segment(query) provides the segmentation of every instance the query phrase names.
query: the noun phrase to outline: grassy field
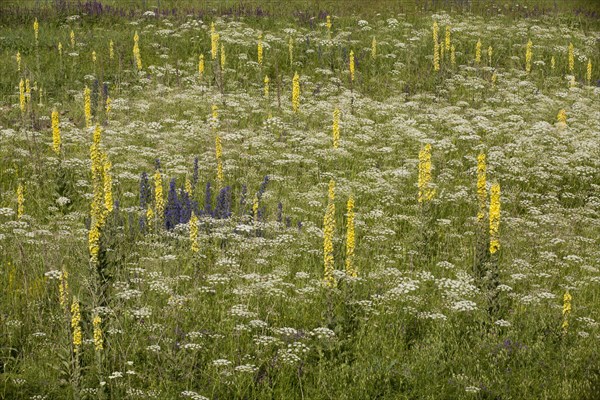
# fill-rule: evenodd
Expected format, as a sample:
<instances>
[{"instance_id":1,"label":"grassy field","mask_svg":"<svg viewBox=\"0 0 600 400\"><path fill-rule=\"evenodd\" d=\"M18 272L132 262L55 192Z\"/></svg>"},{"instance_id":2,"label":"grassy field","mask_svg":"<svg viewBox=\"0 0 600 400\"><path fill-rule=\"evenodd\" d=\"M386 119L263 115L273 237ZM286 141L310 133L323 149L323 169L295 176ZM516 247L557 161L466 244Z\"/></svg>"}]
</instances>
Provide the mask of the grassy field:
<instances>
[{"instance_id":1,"label":"grassy field","mask_svg":"<svg viewBox=\"0 0 600 400\"><path fill-rule=\"evenodd\" d=\"M600 380L600 18L598 3L586 1L308 1L108 1L99 2L33 1L0 3L0 286L0 399L335 399L598 399Z\"/></svg>"}]
</instances>

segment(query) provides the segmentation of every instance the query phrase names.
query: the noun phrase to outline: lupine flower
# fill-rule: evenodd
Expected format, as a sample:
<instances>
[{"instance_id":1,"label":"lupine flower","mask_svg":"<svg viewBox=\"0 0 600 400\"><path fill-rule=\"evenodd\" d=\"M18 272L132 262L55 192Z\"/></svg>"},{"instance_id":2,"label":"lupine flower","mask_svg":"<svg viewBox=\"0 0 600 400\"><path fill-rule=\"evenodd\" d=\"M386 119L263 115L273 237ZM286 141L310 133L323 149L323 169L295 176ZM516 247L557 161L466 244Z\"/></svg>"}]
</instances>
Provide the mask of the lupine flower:
<instances>
[{"instance_id":1,"label":"lupine flower","mask_svg":"<svg viewBox=\"0 0 600 400\"><path fill-rule=\"evenodd\" d=\"M350 196L347 203L347 219L346 254L346 261L345 259L346 272L349 276L356 277L357 275L357 271L354 264L355 242L355 231L354 220L355 216L354 211L354 200L352 196Z\"/></svg>"},{"instance_id":2,"label":"lupine flower","mask_svg":"<svg viewBox=\"0 0 600 400\"><path fill-rule=\"evenodd\" d=\"M478 39L478 41L476 45L475 60L475 61L478 65L481 61L481 48L482 44L480 39Z\"/></svg>"},{"instance_id":3,"label":"lupine flower","mask_svg":"<svg viewBox=\"0 0 600 400\"><path fill-rule=\"evenodd\" d=\"M211 23L211 56L212 60L216 60L218 50L219 46L219 34L215 32L215 27L214 23L215 22Z\"/></svg>"},{"instance_id":4,"label":"lupine flower","mask_svg":"<svg viewBox=\"0 0 600 400\"><path fill-rule=\"evenodd\" d=\"M568 50L568 70L570 74L573 74L574 72L574 47L572 43L569 43Z\"/></svg>"},{"instance_id":5,"label":"lupine flower","mask_svg":"<svg viewBox=\"0 0 600 400\"><path fill-rule=\"evenodd\" d=\"M532 42L533 41L529 40L526 47L526 58L525 56L526 62L526 72L529 73L531 72L531 66L533 54L532 49Z\"/></svg>"},{"instance_id":6,"label":"lupine flower","mask_svg":"<svg viewBox=\"0 0 600 400\"><path fill-rule=\"evenodd\" d=\"M207 182L205 190L205 191L204 214L208 215L212 215L212 198L211 183Z\"/></svg>"},{"instance_id":7,"label":"lupine flower","mask_svg":"<svg viewBox=\"0 0 600 400\"><path fill-rule=\"evenodd\" d=\"M329 181L328 198L328 203L323 223L324 247L324 282L327 287L332 288L336 287L337 285L336 279L334 275L334 266L333 243L335 228L335 183L333 179Z\"/></svg>"},{"instance_id":8,"label":"lupine flower","mask_svg":"<svg viewBox=\"0 0 600 400\"><path fill-rule=\"evenodd\" d=\"M87 128L91 127L92 120L91 101L91 90L86 86L84 89L84 109L85 123L85 127Z\"/></svg>"},{"instance_id":9,"label":"lupine flower","mask_svg":"<svg viewBox=\"0 0 600 400\"><path fill-rule=\"evenodd\" d=\"M100 316L96 315L93 319L93 331L94 343L94 347L96 351L100 351L103 350L103 334L101 325L102 321Z\"/></svg>"},{"instance_id":10,"label":"lupine flower","mask_svg":"<svg viewBox=\"0 0 600 400\"><path fill-rule=\"evenodd\" d=\"M376 59L377 51L377 42L375 37L372 38L371 51L371 57L374 61Z\"/></svg>"},{"instance_id":11,"label":"lupine flower","mask_svg":"<svg viewBox=\"0 0 600 400\"><path fill-rule=\"evenodd\" d=\"M297 112L299 111L300 103L300 81L299 76L297 72L295 72L292 83L292 108L293 112Z\"/></svg>"},{"instance_id":12,"label":"lupine flower","mask_svg":"<svg viewBox=\"0 0 600 400\"><path fill-rule=\"evenodd\" d=\"M268 175L266 175L260 185L257 194L258 198L260 199L266 190L267 185L270 179Z\"/></svg>"},{"instance_id":13,"label":"lupine flower","mask_svg":"<svg viewBox=\"0 0 600 400\"><path fill-rule=\"evenodd\" d=\"M133 53L136 66L139 72L142 68L142 63L140 51L139 46L139 36L137 32L137 30L134 35L134 40Z\"/></svg>"},{"instance_id":14,"label":"lupine flower","mask_svg":"<svg viewBox=\"0 0 600 400\"><path fill-rule=\"evenodd\" d=\"M204 55L202 54L199 55L198 67L199 79L202 79L203 75L204 75L205 67Z\"/></svg>"},{"instance_id":15,"label":"lupine flower","mask_svg":"<svg viewBox=\"0 0 600 400\"><path fill-rule=\"evenodd\" d=\"M268 99L269 97L269 79L268 75L265 75L264 80L264 95L265 99Z\"/></svg>"},{"instance_id":16,"label":"lupine flower","mask_svg":"<svg viewBox=\"0 0 600 400\"><path fill-rule=\"evenodd\" d=\"M353 83L355 76L355 63L354 54L353 50L350 51L349 60L349 68L350 78Z\"/></svg>"},{"instance_id":17,"label":"lupine flower","mask_svg":"<svg viewBox=\"0 0 600 400\"><path fill-rule=\"evenodd\" d=\"M19 219L23 216L24 212L24 200L25 202L24 193L24 187L22 183L19 183L17 187L17 219Z\"/></svg>"},{"instance_id":18,"label":"lupine flower","mask_svg":"<svg viewBox=\"0 0 600 400\"><path fill-rule=\"evenodd\" d=\"M498 183L494 183L491 188L490 195L489 218L490 246L489 245L490 254L494 254L499 250L500 246L499 237L500 215L500 186Z\"/></svg>"},{"instance_id":19,"label":"lupine flower","mask_svg":"<svg viewBox=\"0 0 600 400\"><path fill-rule=\"evenodd\" d=\"M140 179L140 190L139 190L140 206L143 210L150 203L152 196L151 190L149 182L147 172L142 172Z\"/></svg>"},{"instance_id":20,"label":"lupine flower","mask_svg":"<svg viewBox=\"0 0 600 400\"><path fill-rule=\"evenodd\" d=\"M431 200L435 194L435 189L430 187L431 183L431 144L427 144L419 151L419 165L418 186L419 190L418 197L418 202L421 203Z\"/></svg>"},{"instance_id":21,"label":"lupine flower","mask_svg":"<svg viewBox=\"0 0 600 400\"><path fill-rule=\"evenodd\" d=\"M179 223L184 224L188 223L191 217L193 212L197 209L197 204L191 200L190 195L182 188L179 195L180 211L180 216Z\"/></svg>"},{"instance_id":22,"label":"lupine flower","mask_svg":"<svg viewBox=\"0 0 600 400\"><path fill-rule=\"evenodd\" d=\"M167 197L167 201L164 213L165 226L167 230L171 230L179 223L180 219L180 211L181 207L179 201L176 190L176 183L175 178L172 178L170 182L169 189Z\"/></svg>"},{"instance_id":23,"label":"lupine flower","mask_svg":"<svg viewBox=\"0 0 600 400\"><path fill-rule=\"evenodd\" d=\"M257 44L257 61L259 65L262 65L263 59L263 47L262 38L262 34L263 33L259 34Z\"/></svg>"},{"instance_id":24,"label":"lupine flower","mask_svg":"<svg viewBox=\"0 0 600 400\"><path fill-rule=\"evenodd\" d=\"M566 334L568 331L569 323L569 319L571 312L571 303L572 297L567 289L563 297L563 307L562 312L563 316L563 320L562 324L563 334Z\"/></svg>"},{"instance_id":25,"label":"lupine flower","mask_svg":"<svg viewBox=\"0 0 600 400\"><path fill-rule=\"evenodd\" d=\"M482 222L485 218L487 203L486 173L486 157L484 153L482 153L478 156L477 163L477 195L479 206L479 210L477 216L479 221Z\"/></svg>"},{"instance_id":26,"label":"lupine flower","mask_svg":"<svg viewBox=\"0 0 600 400\"><path fill-rule=\"evenodd\" d=\"M194 254L195 253L199 252L200 248L198 242L198 235L199 231L198 226L198 218L197 218L195 213L192 213L192 215L189 222L189 230L191 246L191 250Z\"/></svg>"},{"instance_id":27,"label":"lupine flower","mask_svg":"<svg viewBox=\"0 0 600 400\"><path fill-rule=\"evenodd\" d=\"M439 28L436 20L433 23L432 35L433 33L433 59L434 71L439 71L440 69L440 59L439 36Z\"/></svg>"},{"instance_id":28,"label":"lupine flower","mask_svg":"<svg viewBox=\"0 0 600 400\"><path fill-rule=\"evenodd\" d=\"M231 186L227 186L222 188L217 196L214 217L220 219L225 219L231 216Z\"/></svg>"},{"instance_id":29,"label":"lupine flower","mask_svg":"<svg viewBox=\"0 0 600 400\"><path fill-rule=\"evenodd\" d=\"M81 319L79 303L77 298L73 298L73 301L71 307L71 323L73 343L73 348L75 353L78 353L80 348L82 344L82 332L80 324L81 324Z\"/></svg>"},{"instance_id":30,"label":"lupine flower","mask_svg":"<svg viewBox=\"0 0 600 400\"><path fill-rule=\"evenodd\" d=\"M337 149L339 145L340 133L340 128L339 124L340 120L340 112L339 108L336 107L333 112L332 134L333 136L333 149Z\"/></svg>"}]
</instances>

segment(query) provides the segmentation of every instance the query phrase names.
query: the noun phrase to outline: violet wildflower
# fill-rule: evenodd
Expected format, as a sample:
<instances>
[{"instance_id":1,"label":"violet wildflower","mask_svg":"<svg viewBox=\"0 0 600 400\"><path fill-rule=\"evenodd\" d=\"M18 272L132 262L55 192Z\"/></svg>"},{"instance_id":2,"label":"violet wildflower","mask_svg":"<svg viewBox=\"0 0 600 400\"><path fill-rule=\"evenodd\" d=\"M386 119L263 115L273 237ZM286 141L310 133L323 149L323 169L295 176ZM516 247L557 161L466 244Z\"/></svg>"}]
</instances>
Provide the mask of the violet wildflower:
<instances>
[{"instance_id":1,"label":"violet wildflower","mask_svg":"<svg viewBox=\"0 0 600 400\"><path fill-rule=\"evenodd\" d=\"M152 199L151 189L147 173L143 171L140 178L140 207L145 210Z\"/></svg>"},{"instance_id":2,"label":"violet wildflower","mask_svg":"<svg viewBox=\"0 0 600 400\"><path fill-rule=\"evenodd\" d=\"M210 182L207 182L205 192L205 197L203 214L212 216L212 197L211 186Z\"/></svg>"},{"instance_id":3,"label":"violet wildflower","mask_svg":"<svg viewBox=\"0 0 600 400\"><path fill-rule=\"evenodd\" d=\"M179 223L180 219L181 204L180 203L176 191L176 183L175 178L172 178L170 182L170 186L168 194L167 203L165 210L165 226L167 230L171 230Z\"/></svg>"}]
</instances>

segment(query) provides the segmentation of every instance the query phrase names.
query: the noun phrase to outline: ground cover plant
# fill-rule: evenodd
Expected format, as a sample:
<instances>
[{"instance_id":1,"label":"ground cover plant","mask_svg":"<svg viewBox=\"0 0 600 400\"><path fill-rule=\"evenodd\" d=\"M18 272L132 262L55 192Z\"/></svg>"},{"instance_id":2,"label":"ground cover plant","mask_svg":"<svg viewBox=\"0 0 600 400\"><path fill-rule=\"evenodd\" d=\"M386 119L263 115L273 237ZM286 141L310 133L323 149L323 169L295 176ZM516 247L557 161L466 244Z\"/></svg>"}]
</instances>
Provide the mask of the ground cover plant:
<instances>
[{"instance_id":1,"label":"ground cover plant","mask_svg":"<svg viewBox=\"0 0 600 400\"><path fill-rule=\"evenodd\" d=\"M0 399L597 399L600 392L600 23L594 2L452 2L246 2L138 1L8 3L0 7Z\"/></svg>"}]
</instances>

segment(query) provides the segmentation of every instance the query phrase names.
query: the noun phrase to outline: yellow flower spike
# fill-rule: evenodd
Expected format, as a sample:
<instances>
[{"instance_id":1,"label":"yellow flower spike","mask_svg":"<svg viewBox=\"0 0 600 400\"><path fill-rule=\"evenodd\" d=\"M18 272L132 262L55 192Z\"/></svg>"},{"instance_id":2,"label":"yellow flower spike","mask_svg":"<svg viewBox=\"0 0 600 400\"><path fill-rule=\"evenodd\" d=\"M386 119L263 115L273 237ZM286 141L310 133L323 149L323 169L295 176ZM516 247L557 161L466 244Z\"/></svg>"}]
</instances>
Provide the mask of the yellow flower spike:
<instances>
[{"instance_id":1,"label":"yellow flower spike","mask_svg":"<svg viewBox=\"0 0 600 400\"><path fill-rule=\"evenodd\" d=\"M86 86L84 90L84 106L85 126L86 128L90 128L92 123L91 100L91 90Z\"/></svg>"},{"instance_id":2,"label":"yellow flower spike","mask_svg":"<svg viewBox=\"0 0 600 400\"><path fill-rule=\"evenodd\" d=\"M72 49L74 49L75 45L75 34L73 30L71 30L70 35L70 44Z\"/></svg>"},{"instance_id":3,"label":"yellow flower spike","mask_svg":"<svg viewBox=\"0 0 600 400\"><path fill-rule=\"evenodd\" d=\"M17 187L17 219L21 219L21 218L24 214L24 200L25 202L24 193L24 187L22 183L19 183Z\"/></svg>"},{"instance_id":4,"label":"yellow flower spike","mask_svg":"<svg viewBox=\"0 0 600 400\"><path fill-rule=\"evenodd\" d=\"M479 209L477 217L480 222L484 221L486 213L487 203L486 171L486 157L484 153L481 153L477 159L477 194Z\"/></svg>"},{"instance_id":5,"label":"yellow flower spike","mask_svg":"<svg viewBox=\"0 0 600 400\"><path fill-rule=\"evenodd\" d=\"M101 325L102 321L101 317L97 314L93 319L93 331L94 347L96 351L100 351L104 349L103 344L104 343L103 338L103 334Z\"/></svg>"},{"instance_id":6,"label":"yellow flower spike","mask_svg":"<svg viewBox=\"0 0 600 400\"><path fill-rule=\"evenodd\" d=\"M294 41L292 37L290 37L288 43L288 49L290 66L294 65L293 64L293 57Z\"/></svg>"},{"instance_id":7,"label":"yellow flower spike","mask_svg":"<svg viewBox=\"0 0 600 400\"><path fill-rule=\"evenodd\" d=\"M294 112L298 112L300 107L300 80L299 76L297 72L295 72L292 83L292 111Z\"/></svg>"},{"instance_id":8,"label":"yellow flower spike","mask_svg":"<svg viewBox=\"0 0 600 400\"><path fill-rule=\"evenodd\" d=\"M138 72L142 70L142 63L140 51L139 46L139 36L137 32L137 30L134 35L134 43L133 52L134 58Z\"/></svg>"},{"instance_id":9,"label":"yellow flower spike","mask_svg":"<svg viewBox=\"0 0 600 400\"><path fill-rule=\"evenodd\" d=\"M440 69L440 57L439 34L439 27L437 21L435 21L434 20L432 29L433 43L433 63L434 71L439 71Z\"/></svg>"},{"instance_id":10,"label":"yellow flower spike","mask_svg":"<svg viewBox=\"0 0 600 400\"><path fill-rule=\"evenodd\" d=\"M160 220L162 220L165 205L164 201L163 192L162 180L162 176L159 170L156 170L154 176L155 200L155 205L156 217Z\"/></svg>"},{"instance_id":11,"label":"yellow flower spike","mask_svg":"<svg viewBox=\"0 0 600 400\"><path fill-rule=\"evenodd\" d=\"M205 67L204 55L202 54L199 55L198 67L199 79L202 79L203 75L204 75Z\"/></svg>"},{"instance_id":12,"label":"yellow flower spike","mask_svg":"<svg viewBox=\"0 0 600 400\"><path fill-rule=\"evenodd\" d=\"M263 61L263 49L262 34L263 33L259 34L257 44L257 61L259 65L262 65Z\"/></svg>"},{"instance_id":13,"label":"yellow flower spike","mask_svg":"<svg viewBox=\"0 0 600 400\"><path fill-rule=\"evenodd\" d=\"M328 38L331 38L331 34L332 24L330 15L327 15L326 18L326 26L328 34Z\"/></svg>"},{"instance_id":14,"label":"yellow flower spike","mask_svg":"<svg viewBox=\"0 0 600 400\"><path fill-rule=\"evenodd\" d=\"M349 71L351 80L353 83L355 76L355 66L354 53L351 49L349 56Z\"/></svg>"},{"instance_id":15,"label":"yellow flower spike","mask_svg":"<svg viewBox=\"0 0 600 400\"><path fill-rule=\"evenodd\" d=\"M63 269L60 274L59 279L59 302L62 308L67 307L68 299L69 288L68 281L68 273L63 267Z\"/></svg>"},{"instance_id":16,"label":"yellow flower spike","mask_svg":"<svg viewBox=\"0 0 600 400\"><path fill-rule=\"evenodd\" d=\"M192 196L192 187L191 182L188 176L186 176L185 180L184 189L188 196Z\"/></svg>"},{"instance_id":17,"label":"yellow flower spike","mask_svg":"<svg viewBox=\"0 0 600 400\"><path fill-rule=\"evenodd\" d=\"M16 55L17 69L19 73L21 70L21 55L19 51L17 51Z\"/></svg>"},{"instance_id":18,"label":"yellow flower spike","mask_svg":"<svg viewBox=\"0 0 600 400\"><path fill-rule=\"evenodd\" d=\"M489 46L487 51L488 59L488 65L490 65L491 67L492 61L493 50L492 46Z\"/></svg>"},{"instance_id":19,"label":"yellow flower spike","mask_svg":"<svg viewBox=\"0 0 600 400\"><path fill-rule=\"evenodd\" d=\"M481 61L481 50L482 44L480 39L478 39L478 41L476 45L475 60L475 61L478 65Z\"/></svg>"},{"instance_id":20,"label":"yellow flower spike","mask_svg":"<svg viewBox=\"0 0 600 400\"><path fill-rule=\"evenodd\" d=\"M96 63L97 59L96 53L94 50L92 53L92 60L94 64Z\"/></svg>"},{"instance_id":21,"label":"yellow flower spike","mask_svg":"<svg viewBox=\"0 0 600 400\"><path fill-rule=\"evenodd\" d=\"M58 155L60 154L61 144L61 138L59 122L59 114L57 110L53 110L51 116L52 133L53 143L52 147L54 152Z\"/></svg>"},{"instance_id":22,"label":"yellow flower spike","mask_svg":"<svg viewBox=\"0 0 600 400\"><path fill-rule=\"evenodd\" d=\"M423 203L430 200L434 197L435 193L435 189L431 187L431 144L426 144L419 152L418 181L418 202Z\"/></svg>"},{"instance_id":23,"label":"yellow flower spike","mask_svg":"<svg viewBox=\"0 0 600 400\"><path fill-rule=\"evenodd\" d=\"M37 45L38 40L39 36L39 24L37 18L35 18L33 26L35 39Z\"/></svg>"},{"instance_id":24,"label":"yellow flower spike","mask_svg":"<svg viewBox=\"0 0 600 400\"><path fill-rule=\"evenodd\" d=\"M490 193L489 220L490 245L489 248L490 254L495 254L499 250L500 246L499 237L500 215L500 211L501 206L500 201L500 186L498 183L494 183L491 188Z\"/></svg>"},{"instance_id":25,"label":"yellow flower spike","mask_svg":"<svg viewBox=\"0 0 600 400\"><path fill-rule=\"evenodd\" d=\"M62 57L63 50L63 46L61 42L60 43L59 41L58 46L59 57Z\"/></svg>"},{"instance_id":26,"label":"yellow flower spike","mask_svg":"<svg viewBox=\"0 0 600 400\"><path fill-rule=\"evenodd\" d=\"M591 59L588 59L587 67L586 72L586 79L588 86L591 84L592 72L592 64Z\"/></svg>"},{"instance_id":27,"label":"yellow flower spike","mask_svg":"<svg viewBox=\"0 0 600 400\"><path fill-rule=\"evenodd\" d=\"M114 44L112 40L110 40L109 45L109 59L112 60L114 59Z\"/></svg>"},{"instance_id":28,"label":"yellow flower spike","mask_svg":"<svg viewBox=\"0 0 600 400\"><path fill-rule=\"evenodd\" d=\"M82 344L82 332L80 324L81 324L80 306L77 298L74 298L71 307L71 323L73 343L73 348L75 353L78 353Z\"/></svg>"},{"instance_id":29,"label":"yellow flower spike","mask_svg":"<svg viewBox=\"0 0 600 400\"><path fill-rule=\"evenodd\" d=\"M104 206L107 212L112 212L114 207L112 192L112 182L111 171L112 165L108 157L103 157L103 177L104 199Z\"/></svg>"},{"instance_id":30,"label":"yellow flower spike","mask_svg":"<svg viewBox=\"0 0 600 400\"><path fill-rule=\"evenodd\" d=\"M105 109L106 117L108 118L109 115L111 110L111 103L112 101L110 97L108 96L107 96L105 104Z\"/></svg>"},{"instance_id":31,"label":"yellow flower spike","mask_svg":"<svg viewBox=\"0 0 600 400\"><path fill-rule=\"evenodd\" d=\"M334 201L335 197L335 183L333 179L329 181L328 199L328 203L324 219L323 228L324 244L323 242L324 250L324 283L327 287L332 288L336 287L337 283L334 274L334 265L333 242L335 230L335 205Z\"/></svg>"},{"instance_id":32,"label":"yellow flower spike","mask_svg":"<svg viewBox=\"0 0 600 400\"><path fill-rule=\"evenodd\" d=\"M216 60L217 55L219 46L219 35L220 34L216 33L214 22L212 22L211 25L211 29L210 33L211 37L211 58L212 60Z\"/></svg>"},{"instance_id":33,"label":"yellow flower spike","mask_svg":"<svg viewBox=\"0 0 600 400\"><path fill-rule=\"evenodd\" d=\"M223 173L222 152L222 144L221 137L217 134L215 138L215 152L217 164L217 180L219 184L219 186L221 185L224 179Z\"/></svg>"},{"instance_id":34,"label":"yellow flower spike","mask_svg":"<svg viewBox=\"0 0 600 400\"><path fill-rule=\"evenodd\" d=\"M21 79L19 85L19 100L21 113L24 114L26 110L26 103L25 88L25 84L23 79Z\"/></svg>"},{"instance_id":35,"label":"yellow flower spike","mask_svg":"<svg viewBox=\"0 0 600 400\"><path fill-rule=\"evenodd\" d=\"M223 71L225 70L226 62L226 56L224 44L221 43L220 50L220 62L221 70Z\"/></svg>"},{"instance_id":36,"label":"yellow flower spike","mask_svg":"<svg viewBox=\"0 0 600 400\"><path fill-rule=\"evenodd\" d=\"M531 72L533 54L532 49L532 42L533 41L529 40L526 47L526 58L525 56L526 62L526 72L529 73Z\"/></svg>"},{"instance_id":37,"label":"yellow flower spike","mask_svg":"<svg viewBox=\"0 0 600 400\"><path fill-rule=\"evenodd\" d=\"M445 31L445 49L446 51L450 51L451 47L451 30L450 26L446 26Z\"/></svg>"},{"instance_id":38,"label":"yellow flower spike","mask_svg":"<svg viewBox=\"0 0 600 400\"><path fill-rule=\"evenodd\" d=\"M255 224L258 223L258 219L259 201L258 196L256 193L253 199L252 212L253 210L253 219Z\"/></svg>"},{"instance_id":39,"label":"yellow flower spike","mask_svg":"<svg viewBox=\"0 0 600 400\"><path fill-rule=\"evenodd\" d=\"M153 210L151 206L149 204L148 207L146 211L146 220L149 222L153 220L155 215Z\"/></svg>"},{"instance_id":40,"label":"yellow flower spike","mask_svg":"<svg viewBox=\"0 0 600 400\"><path fill-rule=\"evenodd\" d=\"M562 311L563 317L563 321L561 327L565 336L568 332L569 324L569 319L571 312L572 307L571 305L572 297L567 289L563 297L563 307Z\"/></svg>"},{"instance_id":41,"label":"yellow flower spike","mask_svg":"<svg viewBox=\"0 0 600 400\"><path fill-rule=\"evenodd\" d=\"M268 99L269 97L269 83L270 81L268 75L265 75L264 80L264 98Z\"/></svg>"},{"instance_id":42,"label":"yellow flower spike","mask_svg":"<svg viewBox=\"0 0 600 400\"><path fill-rule=\"evenodd\" d=\"M332 134L333 138L333 149L337 149L339 145L340 133L340 112L339 108L336 107L333 112Z\"/></svg>"},{"instance_id":43,"label":"yellow flower spike","mask_svg":"<svg viewBox=\"0 0 600 400\"><path fill-rule=\"evenodd\" d=\"M346 258L345 262L346 270L346 274L352 277L357 277L358 273L356 269L354 264L355 242L355 225L354 221L355 217L354 208L354 200L352 196L350 196L347 203L347 225L346 248Z\"/></svg>"},{"instance_id":44,"label":"yellow flower spike","mask_svg":"<svg viewBox=\"0 0 600 400\"><path fill-rule=\"evenodd\" d=\"M564 127L565 126L567 125L567 115L565 110L564 109L560 109L557 115L557 121L559 125Z\"/></svg>"},{"instance_id":45,"label":"yellow flower spike","mask_svg":"<svg viewBox=\"0 0 600 400\"><path fill-rule=\"evenodd\" d=\"M572 43L569 43L568 50L568 65L569 73L573 74L574 70L574 47Z\"/></svg>"},{"instance_id":46,"label":"yellow flower spike","mask_svg":"<svg viewBox=\"0 0 600 400\"><path fill-rule=\"evenodd\" d=\"M191 249L192 253L196 253L199 252L200 248L198 242L198 236L199 232L198 223L198 219L195 213L196 212L192 212L192 215L189 222L189 234L191 245Z\"/></svg>"},{"instance_id":47,"label":"yellow flower spike","mask_svg":"<svg viewBox=\"0 0 600 400\"><path fill-rule=\"evenodd\" d=\"M551 70L554 70L555 68L555 58L553 55L551 58Z\"/></svg>"},{"instance_id":48,"label":"yellow flower spike","mask_svg":"<svg viewBox=\"0 0 600 400\"><path fill-rule=\"evenodd\" d=\"M497 79L497 73L494 71L491 77L491 82L493 87L497 86L496 85Z\"/></svg>"}]
</instances>

